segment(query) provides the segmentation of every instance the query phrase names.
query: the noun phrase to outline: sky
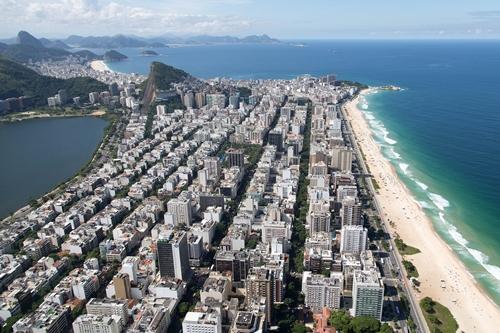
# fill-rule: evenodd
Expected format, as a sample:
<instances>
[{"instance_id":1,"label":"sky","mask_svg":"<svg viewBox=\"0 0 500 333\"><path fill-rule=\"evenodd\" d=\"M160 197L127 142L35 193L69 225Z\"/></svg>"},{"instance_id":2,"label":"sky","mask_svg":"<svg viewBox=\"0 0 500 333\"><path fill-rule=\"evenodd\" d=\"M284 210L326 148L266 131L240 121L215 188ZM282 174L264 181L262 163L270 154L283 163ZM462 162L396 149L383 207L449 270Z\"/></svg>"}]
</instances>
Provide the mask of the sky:
<instances>
[{"instance_id":1,"label":"sky","mask_svg":"<svg viewBox=\"0 0 500 333\"><path fill-rule=\"evenodd\" d=\"M144 36L177 35L195 35L199 34L243 36L253 34L264 34L283 39L390 38L406 39L419 38L500 38L500 0L420 0L416 1L394 0L360 0L356 1L342 0L127 0L0 0L0 38L14 37L19 30L26 30L38 37L62 38L72 34L101 36L119 34Z\"/></svg>"}]
</instances>

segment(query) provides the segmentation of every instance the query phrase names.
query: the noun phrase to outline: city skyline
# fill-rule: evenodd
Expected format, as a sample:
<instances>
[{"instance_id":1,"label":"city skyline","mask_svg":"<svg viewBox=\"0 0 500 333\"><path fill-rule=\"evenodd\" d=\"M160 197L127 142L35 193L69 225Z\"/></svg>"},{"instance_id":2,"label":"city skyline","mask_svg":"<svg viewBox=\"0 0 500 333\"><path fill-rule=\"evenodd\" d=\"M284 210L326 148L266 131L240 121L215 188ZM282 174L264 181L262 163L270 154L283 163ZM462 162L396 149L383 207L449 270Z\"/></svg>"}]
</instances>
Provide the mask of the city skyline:
<instances>
[{"instance_id":1,"label":"city skyline","mask_svg":"<svg viewBox=\"0 0 500 333\"><path fill-rule=\"evenodd\" d=\"M470 39L500 38L500 5L492 0L483 0L472 3L464 1L446 1L436 4L426 0L417 4L397 4L393 1L378 3L365 2L353 4L320 0L313 3L291 3L280 0L269 2L258 0L193 0L143 1L139 4L128 0L121 1L97 0L70 0L28 1L0 0L3 10L0 14L1 39L15 36L18 30L36 31L39 37L62 38L72 34L101 36L119 34L147 36L174 35L197 35L201 34L242 36L256 34L266 34L283 39L335 39L340 38L365 39L453 39L457 38Z\"/></svg>"}]
</instances>

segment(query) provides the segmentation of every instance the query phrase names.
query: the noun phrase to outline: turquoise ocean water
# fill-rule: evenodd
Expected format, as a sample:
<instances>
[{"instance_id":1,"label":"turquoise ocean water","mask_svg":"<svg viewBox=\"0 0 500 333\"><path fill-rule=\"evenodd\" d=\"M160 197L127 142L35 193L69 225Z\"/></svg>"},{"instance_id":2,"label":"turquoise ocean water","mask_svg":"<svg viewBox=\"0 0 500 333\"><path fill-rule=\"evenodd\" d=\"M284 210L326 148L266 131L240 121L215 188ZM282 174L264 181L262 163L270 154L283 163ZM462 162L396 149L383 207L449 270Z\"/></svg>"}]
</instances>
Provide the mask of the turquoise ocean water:
<instances>
[{"instance_id":1,"label":"turquoise ocean water","mask_svg":"<svg viewBox=\"0 0 500 333\"><path fill-rule=\"evenodd\" d=\"M181 68L200 78L227 77L246 79L269 78L291 78L301 74L321 75L335 73L342 79L355 80L374 86L393 84L405 89L398 92L381 92L368 96L362 106L384 154L394 165L400 177L431 218L438 233L454 250L495 302L500 303L500 41L301 41L287 45L247 45L203 46L160 49L158 57L143 57L137 49L119 49L130 58L126 61L108 65L116 71L147 73L151 61L156 60ZM300 43L306 47L293 46Z\"/></svg>"}]
</instances>

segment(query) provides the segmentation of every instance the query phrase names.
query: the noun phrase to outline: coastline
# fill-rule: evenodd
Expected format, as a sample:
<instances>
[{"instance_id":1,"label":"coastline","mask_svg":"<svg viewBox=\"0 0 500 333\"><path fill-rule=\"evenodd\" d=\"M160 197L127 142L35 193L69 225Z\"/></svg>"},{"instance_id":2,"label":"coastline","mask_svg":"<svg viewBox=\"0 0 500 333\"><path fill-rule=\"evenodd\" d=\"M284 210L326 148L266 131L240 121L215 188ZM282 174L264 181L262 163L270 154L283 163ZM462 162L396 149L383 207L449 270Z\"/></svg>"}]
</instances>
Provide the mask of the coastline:
<instances>
[{"instance_id":1,"label":"coastline","mask_svg":"<svg viewBox=\"0 0 500 333\"><path fill-rule=\"evenodd\" d=\"M8 115L0 118L0 123L7 123L18 122L33 119L58 118L83 117L101 117L106 115L106 111L98 110L91 113L87 113L79 112L81 113L56 114L52 114L48 112L46 113L38 113L30 111L13 114Z\"/></svg>"},{"instance_id":2,"label":"coastline","mask_svg":"<svg viewBox=\"0 0 500 333\"><path fill-rule=\"evenodd\" d=\"M107 65L103 60L94 60L90 62L90 67L94 70L100 72L105 72L105 71L109 72L113 72Z\"/></svg>"},{"instance_id":3,"label":"coastline","mask_svg":"<svg viewBox=\"0 0 500 333\"><path fill-rule=\"evenodd\" d=\"M429 296L449 308L459 325L459 330L466 332L500 332L495 319L500 318L500 309L487 295L474 279L457 255L435 231L430 219L400 179L393 165L383 155L380 147L373 138L371 129L361 110L357 106L360 97L365 95L371 91L366 89L358 97L346 104L346 120L350 122L357 142L362 149L365 156L365 160L379 187L376 197L380 204L384 220L389 220L393 223L387 223L387 227L393 236L396 232L407 244L418 248L422 252L404 258L414 263L420 275L419 280L421 284L419 288L420 292L413 290L417 300L421 300L424 296Z\"/></svg>"}]
</instances>

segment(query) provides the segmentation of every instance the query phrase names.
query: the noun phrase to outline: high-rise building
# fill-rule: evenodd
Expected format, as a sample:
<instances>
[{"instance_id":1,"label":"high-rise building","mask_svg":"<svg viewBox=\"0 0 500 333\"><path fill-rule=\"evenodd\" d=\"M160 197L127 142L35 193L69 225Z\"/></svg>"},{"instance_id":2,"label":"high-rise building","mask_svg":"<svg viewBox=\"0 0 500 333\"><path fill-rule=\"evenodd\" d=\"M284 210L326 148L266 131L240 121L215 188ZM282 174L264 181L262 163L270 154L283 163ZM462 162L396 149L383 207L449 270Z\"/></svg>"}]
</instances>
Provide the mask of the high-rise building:
<instances>
[{"instance_id":1,"label":"high-rise building","mask_svg":"<svg viewBox=\"0 0 500 333\"><path fill-rule=\"evenodd\" d=\"M262 234L261 238L263 243L270 244L273 239L278 239L282 240L284 239L289 240L291 237L291 224L284 221L274 221L266 219L262 224Z\"/></svg>"},{"instance_id":2,"label":"high-rise building","mask_svg":"<svg viewBox=\"0 0 500 333\"><path fill-rule=\"evenodd\" d=\"M105 316L101 316L86 314L78 317L73 323L73 333L120 333L123 329L120 316L113 316L109 317Z\"/></svg>"},{"instance_id":3,"label":"high-rise building","mask_svg":"<svg viewBox=\"0 0 500 333\"><path fill-rule=\"evenodd\" d=\"M128 274L131 283L136 283L137 281L137 277L138 267L140 260L141 259L137 256L129 256L124 258L122 262L122 266L120 272Z\"/></svg>"},{"instance_id":4,"label":"high-rise building","mask_svg":"<svg viewBox=\"0 0 500 333\"><path fill-rule=\"evenodd\" d=\"M331 218L330 212L326 211L313 211L310 215L310 233L311 235L318 232L330 232L330 216Z\"/></svg>"},{"instance_id":5,"label":"high-rise building","mask_svg":"<svg viewBox=\"0 0 500 333\"><path fill-rule=\"evenodd\" d=\"M247 304L251 304L253 302L260 302L261 298L264 298L266 301L266 316L270 322L272 310L274 302L273 297L273 283L271 273L268 268L262 267L253 267L248 274L247 279L245 284L246 288L246 299Z\"/></svg>"},{"instance_id":6,"label":"high-rise building","mask_svg":"<svg viewBox=\"0 0 500 333\"><path fill-rule=\"evenodd\" d=\"M125 326L128 320L127 302L126 300L110 299L106 298L102 299L91 298L86 305L86 310L87 314L110 317L111 316L119 316Z\"/></svg>"},{"instance_id":7,"label":"high-rise building","mask_svg":"<svg viewBox=\"0 0 500 333\"><path fill-rule=\"evenodd\" d=\"M99 102L99 93L97 92L93 92L89 93L89 100L91 104L95 104Z\"/></svg>"},{"instance_id":8,"label":"high-rise building","mask_svg":"<svg viewBox=\"0 0 500 333\"><path fill-rule=\"evenodd\" d=\"M309 307L313 313L320 313L324 307L336 309L340 308L341 294L343 288L342 273L332 273L330 277L326 277L318 274L313 274L310 272L303 272L302 291L305 296L305 305Z\"/></svg>"},{"instance_id":9,"label":"high-rise building","mask_svg":"<svg viewBox=\"0 0 500 333\"><path fill-rule=\"evenodd\" d=\"M281 129L282 128L276 128L268 132L268 144L276 146L278 151L282 151L284 146L284 140L283 133Z\"/></svg>"},{"instance_id":10,"label":"high-rise building","mask_svg":"<svg viewBox=\"0 0 500 333\"><path fill-rule=\"evenodd\" d=\"M189 260L191 264L192 265L199 266L201 258L202 258L203 254L203 239L200 235L196 235L192 234L188 237L188 250Z\"/></svg>"},{"instance_id":11,"label":"high-rise building","mask_svg":"<svg viewBox=\"0 0 500 333\"><path fill-rule=\"evenodd\" d=\"M59 98L60 102L61 105L65 105L67 103L68 99L68 95L66 90L62 89L58 91Z\"/></svg>"},{"instance_id":12,"label":"high-rise building","mask_svg":"<svg viewBox=\"0 0 500 333\"><path fill-rule=\"evenodd\" d=\"M223 94L207 94L206 97L206 103L209 108L216 107L221 109L225 108L226 104L226 96Z\"/></svg>"},{"instance_id":13,"label":"high-rise building","mask_svg":"<svg viewBox=\"0 0 500 333\"><path fill-rule=\"evenodd\" d=\"M168 201L167 205L167 209L168 213L172 214L174 221L173 220L174 225L184 224L186 226L190 226L192 219L192 207L190 198L181 198L177 197L179 198L174 198Z\"/></svg>"},{"instance_id":14,"label":"high-rise building","mask_svg":"<svg viewBox=\"0 0 500 333\"><path fill-rule=\"evenodd\" d=\"M351 253L358 254L366 249L367 241L367 230L363 226L357 225L347 225L342 227L341 232L341 240L340 249L341 253Z\"/></svg>"},{"instance_id":15,"label":"high-rise building","mask_svg":"<svg viewBox=\"0 0 500 333\"><path fill-rule=\"evenodd\" d=\"M353 153L352 148L344 147L334 147L332 150L331 167L337 170L344 172L351 171L352 167L352 161Z\"/></svg>"},{"instance_id":16,"label":"high-rise building","mask_svg":"<svg viewBox=\"0 0 500 333\"><path fill-rule=\"evenodd\" d=\"M353 304L354 316L369 316L381 321L384 295L384 286L382 281L375 270L355 270L353 278L353 290L352 294Z\"/></svg>"},{"instance_id":17,"label":"high-rise building","mask_svg":"<svg viewBox=\"0 0 500 333\"><path fill-rule=\"evenodd\" d=\"M341 204L343 200L347 197L355 197L356 199L358 191L356 186L352 185L341 185L337 187L336 196L336 201Z\"/></svg>"},{"instance_id":18,"label":"high-rise building","mask_svg":"<svg viewBox=\"0 0 500 333\"><path fill-rule=\"evenodd\" d=\"M205 93L201 92L197 92L195 95L195 102L196 108L201 108L206 105L206 102Z\"/></svg>"},{"instance_id":19,"label":"high-rise building","mask_svg":"<svg viewBox=\"0 0 500 333\"><path fill-rule=\"evenodd\" d=\"M188 312L184 318L182 325L182 333L222 333L221 320L220 314L215 311L208 312Z\"/></svg>"},{"instance_id":20,"label":"high-rise building","mask_svg":"<svg viewBox=\"0 0 500 333\"><path fill-rule=\"evenodd\" d=\"M340 210L340 213L342 226L351 225L361 225L362 223L361 216L361 212L362 208L360 203L353 197L345 197L342 201L342 206Z\"/></svg>"},{"instance_id":21,"label":"high-rise building","mask_svg":"<svg viewBox=\"0 0 500 333\"><path fill-rule=\"evenodd\" d=\"M231 95L229 98L229 105L236 109L237 108L239 107L239 103L240 99L239 94L235 94L237 95Z\"/></svg>"},{"instance_id":22,"label":"high-rise building","mask_svg":"<svg viewBox=\"0 0 500 333\"><path fill-rule=\"evenodd\" d=\"M115 290L115 297L118 299L130 299L132 298L131 289L130 279L128 274L124 273L117 273L113 278L113 283Z\"/></svg>"},{"instance_id":23,"label":"high-rise building","mask_svg":"<svg viewBox=\"0 0 500 333\"><path fill-rule=\"evenodd\" d=\"M119 88L117 83L115 82L114 82L109 85L109 91L112 97L113 96L118 96L119 94Z\"/></svg>"},{"instance_id":24,"label":"high-rise building","mask_svg":"<svg viewBox=\"0 0 500 333\"><path fill-rule=\"evenodd\" d=\"M240 282L246 279L249 269L250 265L249 256L247 252L243 251L226 251L218 250L215 256L215 271L222 272L231 272L232 276L233 282Z\"/></svg>"},{"instance_id":25,"label":"high-rise building","mask_svg":"<svg viewBox=\"0 0 500 333\"><path fill-rule=\"evenodd\" d=\"M220 178L221 174L221 168L219 159L216 157L207 157L204 161L204 166L208 171L208 177L211 179L217 180Z\"/></svg>"},{"instance_id":26,"label":"high-rise building","mask_svg":"<svg viewBox=\"0 0 500 333\"><path fill-rule=\"evenodd\" d=\"M229 167L237 166L241 168L245 167L244 166L244 155L243 150L239 149L231 148L229 148L226 152L227 159L229 164Z\"/></svg>"},{"instance_id":27,"label":"high-rise building","mask_svg":"<svg viewBox=\"0 0 500 333\"><path fill-rule=\"evenodd\" d=\"M195 97L192 91L190 91L186 93L183 98L183 103L186 108L193 108L195 105Z\"/></svg>"},{"instance_id":28,"label":"high-rise building","mask_svg":"<svg viewBox=\"0 0 500 333\"><path fill-rule=\"evenodd\" d=\"M160 275L166 277L170 277L185 281L189 278L190 274L189 259L187 240L187 234L183 231L177 231L166 236L161 234L157 242L157 254L159 265Z\"/></svg>"}]
</instances>

